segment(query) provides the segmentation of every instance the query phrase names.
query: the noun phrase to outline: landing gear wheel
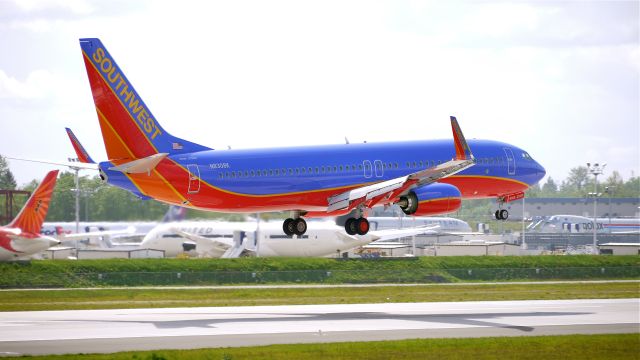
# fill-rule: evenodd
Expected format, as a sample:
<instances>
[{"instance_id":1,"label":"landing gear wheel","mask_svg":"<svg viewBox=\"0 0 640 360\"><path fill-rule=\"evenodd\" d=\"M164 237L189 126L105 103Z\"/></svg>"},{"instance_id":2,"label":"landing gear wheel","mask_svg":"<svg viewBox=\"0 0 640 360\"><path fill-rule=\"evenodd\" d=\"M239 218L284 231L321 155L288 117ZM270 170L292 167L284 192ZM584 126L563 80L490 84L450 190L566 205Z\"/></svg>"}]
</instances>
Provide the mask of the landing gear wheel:
<instances>
[{"instance_id":1,"label":"landing gear wheel","mask_svg":"<svg viewBox=\"0 0 640 360\"><path fill-rule=\"evenodd\" d=\"M356 224L357 220L356 219L351 217L346 220L345 227L345 231L350 235L356 235L357 233L357 228Z\"/></svg>"},{"instance_id":2,"label":"landing gear wheel","mask_svg":"<svg viewBox=\"0 0 640 360\"><path fill-rule=\"evenodd\" d=\"M401 197L399 204L402 211L407 215L411 215L415 213L417 211L418 207L418 199L414 192L411 192L405 196Z\"/></svg>"},{"instance_id":3,"label":"landing gear wheel","mask_svg":"<svg viewBox=\"0 0 640 360\"><path fill-rule=\"evenodd\" d=\"M295 235L302 236L307 230L307 225L306 221L302 218L298 218L293 221L294 233Z\"/></svg>"},{"instance_id":4,"label":"landing gear wheel","mask_svg":"<svg viewBox=\"0 0 640 360\"><path fill-rule=\"evenodd\" d=\"M284 222L283 225L283 229L284 233L288 236L290 236L294 235L295 231L295 224L294 226L295 220L291 218L287 218Z\"/></svg>"},{"instance_id":5,"label":"landing gear wheel","mask_svg":"<svg viewBox=\"0 0 640 360\"><path fill-rule=\"evenodd\" d=\"M504 209L500 209L502 210L496 210L495 215L496 220L507 220L507 219L509 215L508 211Z\"/></svg>"},{"instance_id":6,"label":"landing gear wheel","mask_svg":"<svg viewBox=\"0 0 640 360\"><path fill-rule=\"evenodd\" d=\"M370 228L370 224L366 218L362 218L355 220L358 235L366 235L368 232Z\"/></svg>"}]
</instances>

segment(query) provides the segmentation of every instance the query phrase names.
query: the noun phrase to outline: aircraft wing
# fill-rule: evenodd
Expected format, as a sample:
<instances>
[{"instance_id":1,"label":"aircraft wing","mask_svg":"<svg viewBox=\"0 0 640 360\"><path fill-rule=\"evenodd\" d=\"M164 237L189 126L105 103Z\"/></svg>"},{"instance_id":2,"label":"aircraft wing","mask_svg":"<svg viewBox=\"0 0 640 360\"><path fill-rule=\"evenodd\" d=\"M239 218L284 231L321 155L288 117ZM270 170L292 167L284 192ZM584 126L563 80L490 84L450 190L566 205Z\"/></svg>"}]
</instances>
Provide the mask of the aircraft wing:
<instances>
[{"instance_id":1,"label":"aircraft wing","mask_svg":"<svg viewBox=\"0 0 640 360\"><path fill-rule=\"evenodd\" d=\"M427 234L434 234L438 233L439 225L435 226L400 229L389 229L385 230L369 231L375 236L379 238L375 241L386 241L399 239L401 238Z\"/></svg>"},{"instance_id":2,"label":"aircraft wing","mask_svg":"<svg viewBox=\"0 0 640 360\"><path fill-rule=\"evenodd\" d=\"M231 248L231 245L213 239L183 231L179 229L173 229L173 231L183 237L195 242L197 247L199 243L205 247L212 247L213 249L224 253Z\"/></svg>"},{"instance_id":3,"label":"aircraft wing","mask_svg":"<svg viewBox=\"0 0 640 360\"><path fill-rule=\"evenodd\" d=\"M124 235L130 235L135 233L135 227L131 226L127 228L120 230L113 230L99 231L80 233L69 234L65 234L63 239L66 240L82 239L91 238L96 238L105 236Z\"/></svg>"},{"instance_id":4,"label":"aircraft wing","mask_svg":"<svg viewBox=\"0 0 640 360\"><path fill-rule=\"evenodd\" d=\"M329 197L327 211L328 213L339 210L351 210L356 207L363 204L369 208L380 202L387 203L391 202L396 198L406 193L411 189L418 186L426 185L455 174L468 168L474 165L475 160L472 155L455 117L451 116L451 122L454 138L454 143L456 151L456 157L453 159L437 166L418 171L401 177L365 186L357 188Z\"/></svg>"}]
</instances>

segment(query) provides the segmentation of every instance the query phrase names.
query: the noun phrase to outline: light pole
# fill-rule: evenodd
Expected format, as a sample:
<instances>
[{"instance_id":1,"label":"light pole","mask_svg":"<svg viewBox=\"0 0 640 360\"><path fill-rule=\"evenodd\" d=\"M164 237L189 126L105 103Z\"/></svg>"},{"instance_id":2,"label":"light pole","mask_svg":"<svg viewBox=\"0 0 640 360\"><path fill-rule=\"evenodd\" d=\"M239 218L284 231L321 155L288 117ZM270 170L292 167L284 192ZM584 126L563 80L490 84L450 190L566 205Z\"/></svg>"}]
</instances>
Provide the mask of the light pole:
<instances>
[{"instance_id":1,"label":"light pole","mask_svg":"<svg viewBox=\"0 0 640 360\"><path fill-rule=\"evenodd\" d=\"M597 203L598 191L597 186L598 188L597 176L603 173L605 166L606 168L606 163L601 165L598 163L590 164L592 163L587 163L588 172L594 175L595 180L594 185L594 192L589 194L593 196L594 205L593 222L593 251L596 252L597 246L597 239L596 235L597 231Z\"/></svg>"},{"instance_id":2,"label":"light pole","mask_svg":"<svg viewBox=\"0 0 640 360\"><path fill-rule=\"evenodd\" d=\"M613 186L608 186L606 187L605 188L605 193L609 194L608 195L609 209L608 215L609 219L609 227L611 230L611 219L612 207L611 200L612 194L615 189L615 187Z\"/></svg>"}]
</instances>

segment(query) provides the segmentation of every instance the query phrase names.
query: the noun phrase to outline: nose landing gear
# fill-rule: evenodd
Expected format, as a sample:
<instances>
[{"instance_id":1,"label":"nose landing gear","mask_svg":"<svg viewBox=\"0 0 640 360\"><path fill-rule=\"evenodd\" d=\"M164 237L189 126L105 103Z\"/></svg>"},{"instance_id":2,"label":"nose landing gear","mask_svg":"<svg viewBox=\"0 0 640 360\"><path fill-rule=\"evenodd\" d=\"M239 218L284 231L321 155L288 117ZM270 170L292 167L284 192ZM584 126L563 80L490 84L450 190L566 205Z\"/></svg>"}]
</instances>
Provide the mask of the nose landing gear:
<instances>
[{"instance_id":1,"label":"nose landing gear","mask_svg":"<svg viewBox=\"0 0 640 360\"><path fill-rule=\"evenodd\" d=\"M504 209L499 209L498 211L497 209L494 215L495 215L496 220L507 220L509 215L508 211Z\"/></svg>"},{"instance_id":2,"label":"nose landing gear","mask_svg":"<svg viewBox=\"0 0 640 360\"><path fill-rule=\"evenodd\" d=\"M505 197L498 197L497 200L498 205L498 209L494 214L496 220L500 220L504 221L508 219L509 213L507 210L503 209L502 208L505 202L507 202Z\"/></svg>"}]
</instances>

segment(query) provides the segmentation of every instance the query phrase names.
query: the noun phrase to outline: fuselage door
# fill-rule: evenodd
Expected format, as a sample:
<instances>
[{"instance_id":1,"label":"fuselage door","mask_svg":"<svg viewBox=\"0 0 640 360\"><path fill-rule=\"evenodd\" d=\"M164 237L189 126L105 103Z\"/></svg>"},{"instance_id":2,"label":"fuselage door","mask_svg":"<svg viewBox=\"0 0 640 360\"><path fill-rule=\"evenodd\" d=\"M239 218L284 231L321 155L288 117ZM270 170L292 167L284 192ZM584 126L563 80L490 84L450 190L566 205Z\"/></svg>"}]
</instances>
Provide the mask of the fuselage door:
<instances>
[{"instance_id":1,"label":"fuselage door","mask_svg":"<svg viewBox=\"0 0 640 360\"><path fill-rule=\"evenodd\" d=\"M375 176L378 177L382 177L383 175L383 162L382 164L381 160L375 160L374 162L375 172Z\"/></svg>"},{"instance_id":2,"label":"fuselage door","mask_svg":"<svg viewBox=\"0 0 640 360\"><path fill-rule=\"evenodd\" d=\"M199 192L200 188L200 175L198 166L195 164L188 164L187 167L189 179L188 180L188 194L195 194Z\"/></svg>"},{"instance_id":3,"label":"fuselage door","mask_svg":"<svg viewBox=\"0 0 640 360\"><path fill-rule=\"evenodd\" d=\"M515 160L512 149L510 148L504 148L507 160L508 174L511 175L515 175L516 167Z\"/></svg>"},{"instance_id":4,"label":"fuselage door","mask_svg":"<svg viewBox=\"0 0 640 360\"><path fill-rule=\"evenodd\" d=\"M364 177L367 178L371 178L372 176L373 171L371 162L368 160L364 160L363 163L364 173Z\"/></svg>"}]
</instances>

